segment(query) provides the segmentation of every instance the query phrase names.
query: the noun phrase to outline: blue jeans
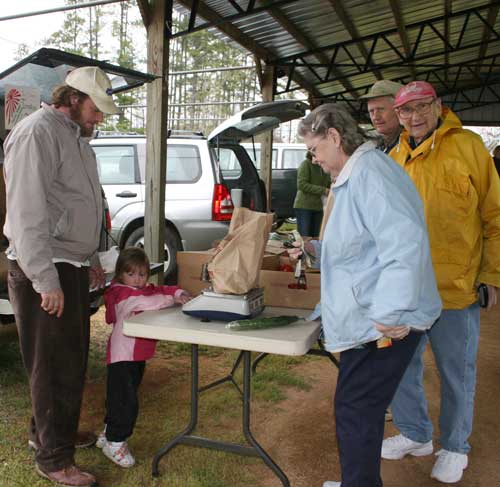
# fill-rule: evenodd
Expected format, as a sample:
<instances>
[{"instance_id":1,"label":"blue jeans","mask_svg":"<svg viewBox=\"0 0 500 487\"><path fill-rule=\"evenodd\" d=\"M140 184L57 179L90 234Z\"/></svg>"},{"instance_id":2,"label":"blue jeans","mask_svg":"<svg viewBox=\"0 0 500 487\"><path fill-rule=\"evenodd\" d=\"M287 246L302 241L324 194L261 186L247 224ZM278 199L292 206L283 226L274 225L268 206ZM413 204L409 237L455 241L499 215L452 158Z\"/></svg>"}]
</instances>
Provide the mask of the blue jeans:
<instances>
[{"instance_id":1,"label":"blue jeans","mask_svg":"<svg viewBox=\"0 0 500 487\"><path fill-rule=\"evenodd\" d=\"M297 220L297 229L301 236L308 237L318 237L320 231L323 215L323 211L319 211L304 209L300 209L296 208L294 209Z\"/></svg>"},{"instance_id":2,"label":"blue jeans","mask_svg":"<svg viewBox=\"0 0 500 487\"><path fill-rule=\"evenodd\" d=\"M472 430L473 412L476 378L476 361L479 337L480 309L476 303L462 310L444 310L438 320L422 339L400 383L391 405L394 424L405 437L417 442L427 442L432 439L433 427L427 412L427 406L423 384L423 361L422 357L426 344L430 341L441 379L441 406L439 419L440 439L441 446L448 451L465 454L471 450L468 440Z\"/></svg>"}]
</instances>

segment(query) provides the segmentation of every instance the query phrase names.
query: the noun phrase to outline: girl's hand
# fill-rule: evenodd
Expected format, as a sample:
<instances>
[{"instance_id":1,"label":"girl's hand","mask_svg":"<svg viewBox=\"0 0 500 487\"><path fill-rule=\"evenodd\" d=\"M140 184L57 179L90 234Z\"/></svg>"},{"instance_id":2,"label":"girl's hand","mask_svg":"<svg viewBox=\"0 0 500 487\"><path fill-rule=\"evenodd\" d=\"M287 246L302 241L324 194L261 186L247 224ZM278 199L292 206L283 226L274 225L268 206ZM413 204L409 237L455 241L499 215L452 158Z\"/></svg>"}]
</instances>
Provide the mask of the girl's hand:
<instances>
[{"instance_id":1,"label":"girl's hand","mask_svg":"<svg viewBox=\"0 0 500 487\"><path fill-rule=\"evenodd\" d=\"M174 296L174 300L175 304L184 304L191 300L192 298L191 296L185 293L184 293L179 296L175 297Z\"/></svg>"},{"instance_id":2,"label":"girl's hand","mask_svg":"<svg viewBox=\"0 0 500 487\"><path fill-rule=\"evenodd\" d=\"M388 326L377 323L375 323L375 328L380 332L386 337L396 340L400 340L404 338L409 334L410 330L410 326Z\"/></svg>"}]
</instances>

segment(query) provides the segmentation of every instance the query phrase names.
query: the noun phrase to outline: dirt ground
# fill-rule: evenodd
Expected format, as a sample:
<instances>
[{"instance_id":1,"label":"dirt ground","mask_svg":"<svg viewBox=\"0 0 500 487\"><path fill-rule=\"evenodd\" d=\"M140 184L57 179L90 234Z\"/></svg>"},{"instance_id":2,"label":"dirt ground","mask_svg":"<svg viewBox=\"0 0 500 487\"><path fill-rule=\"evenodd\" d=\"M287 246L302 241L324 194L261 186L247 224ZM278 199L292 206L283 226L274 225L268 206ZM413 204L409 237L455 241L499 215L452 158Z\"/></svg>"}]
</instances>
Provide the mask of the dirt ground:
<instances>
[{"instance_id":1,"label":"dirt ground","mask_svg":"<svg viewBox=\"0 0 500 487\"><path fill-rule=\"evenodd\" d=\"M293 487L321 487L324 480L340 480L340 473L333 415L332 397L337 377L336 368L326 359L306 360L294 368L295 373L311 379L312 388L307 392L287 387L285 400L271 407L267 404L256 403L252 410L252 429L255 437L286 473ZM469 456L469 465L459 485L470 487L500 487L500 363L500 306L496 310L482 315L474 428L471 440L472 450ZM412 457L397 461L382 461L382 475L385 487L431 487L444 485L430 478L434 455L418 458ZM439 410L439 378L431 353L427 350L426 359L425 380L430 413L436 429ZM161 378L166 369L173 367L170 361L152 360L143 384L143 396L162 385ZM257 471L260 482L252 487L279 487L281 483L269 469L256 463L248 467ZM221 374L220 358L203 357L202 368L205 374ZM90 385L86 392L86 402L102 402L103 387ZM189 358L175 358L177 365L189 373ZM188 397L188 384L178 380L179 396ZM386 435L391 436L396 430L389 421L386 427ZM82 418L84 423L94 424L93 418ZM435 440L435 450L440 447ZM266 367L264 362L258 367ZM438 430L434 436L438 438Z\"/></svg>"}]
</instances>

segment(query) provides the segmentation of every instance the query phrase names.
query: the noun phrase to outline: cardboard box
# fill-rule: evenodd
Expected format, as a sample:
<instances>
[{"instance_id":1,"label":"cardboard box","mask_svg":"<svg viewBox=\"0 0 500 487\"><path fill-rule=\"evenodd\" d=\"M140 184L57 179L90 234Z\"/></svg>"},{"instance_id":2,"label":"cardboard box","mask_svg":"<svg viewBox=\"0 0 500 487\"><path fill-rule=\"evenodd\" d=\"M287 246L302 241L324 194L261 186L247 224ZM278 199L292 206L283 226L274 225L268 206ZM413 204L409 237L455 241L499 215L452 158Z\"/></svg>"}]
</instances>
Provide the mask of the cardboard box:
<instances>
[{"instance_id":1,"label":"cardboard box","mask_svg":"<svg viewBox=\"0 0 500 487\"><path fill-rule=\"evenodd\" d=\"M287 287L291 284L297 283L293 272L283 272L278 270L280 263L289 263L289 259L282 256L274 270L262 270L260 274L260 286L264 288L264 301L266 305L271 306L296 308L307 309L313 309L320 300L320 284L321 278L320 273L315 270L314 272L306 272L307 289L295 289Z\"/></svg>"},{"instance_id":2,"label":"cardboard box","mask_svg":"<svg viewBox=\"0 0 500 487\"><path fill-rule=\"evenodd\" d=\"M306 272L307 289L292 289L287 286L296 282L293 272L285 272L279 271L280 262L284 263L289 259L275 255L265 255L262 264L259 285L264 288L264 300L266 305L271 306L309 309L313 309L320 300L320 273L316 272ZM178 278L178 285L194 296L198 295L209 284L201 280L202 265L210 260L212 255L211 251L177 252Z\"/></svg>"},{"instance_id":3,"label":"cardboard box","mask_svg":"<svg viewBox=\"0 0 500 487\"><path fill-rule=\"evenodd\" d=\"M177 252L178 280L178 285L194 296L198 295L202 290L208 287L208 283L201 280L202 265L209 262L212 256L212 251L206 251ZM264 255L261 269L279 269L279 256L273 255Z\"/></svg>"}]
</instances>

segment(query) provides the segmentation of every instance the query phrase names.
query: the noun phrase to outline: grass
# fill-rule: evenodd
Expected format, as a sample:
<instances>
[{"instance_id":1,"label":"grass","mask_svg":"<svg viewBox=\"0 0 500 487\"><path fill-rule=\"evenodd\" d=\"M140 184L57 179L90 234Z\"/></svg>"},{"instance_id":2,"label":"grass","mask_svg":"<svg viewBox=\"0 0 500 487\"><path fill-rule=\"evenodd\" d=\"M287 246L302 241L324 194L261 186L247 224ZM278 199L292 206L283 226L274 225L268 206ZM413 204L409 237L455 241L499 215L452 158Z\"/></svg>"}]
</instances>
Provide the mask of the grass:
<instances>
[{"instance_id":1,"label":"grass","mask_svg":"<svg viewBox=\"0 0 500 487\"><path fill-rule=\"evenodd\" d=\"M264 476L271 475L261 460L207 449L182 446L174 448L160 463L160 478L151 478L151 460L160 446L170 440L187 426L189 415L190 345L163 342L159 344L156 358L148 365L141 393L141 408L137 426L129 442L138 462L134 468L127 470L115 466L96 448L76 451L76 462L90 471L97 473L100 487L241 487L250 485L260 487ZM38 487L51 485L36 475L34 468L33 455L27 448L27 427L31 413L28 385L20 356L18 345L16 341L0 345L0 485L4 487ZM199 424L194 434L227 441L243 443L241 428L241 398L238 391L229 383L204 392L200 397ZM252 405L254 413L271 404L278 409L290 389L306 390L310 387L294 368L305 359L270 356L260 363L252 383ZM102 323L102 313L98 313L93 319L86 395L82 412L82 429L99 430L102 423L106 372L104 359L108 326ZM200 383L205 384L224 376L229 372L237 356L237 352L210 347L200 347ZM235 372L235 380L242 385L241 367Z\"/></svg>"}]
</instances>

